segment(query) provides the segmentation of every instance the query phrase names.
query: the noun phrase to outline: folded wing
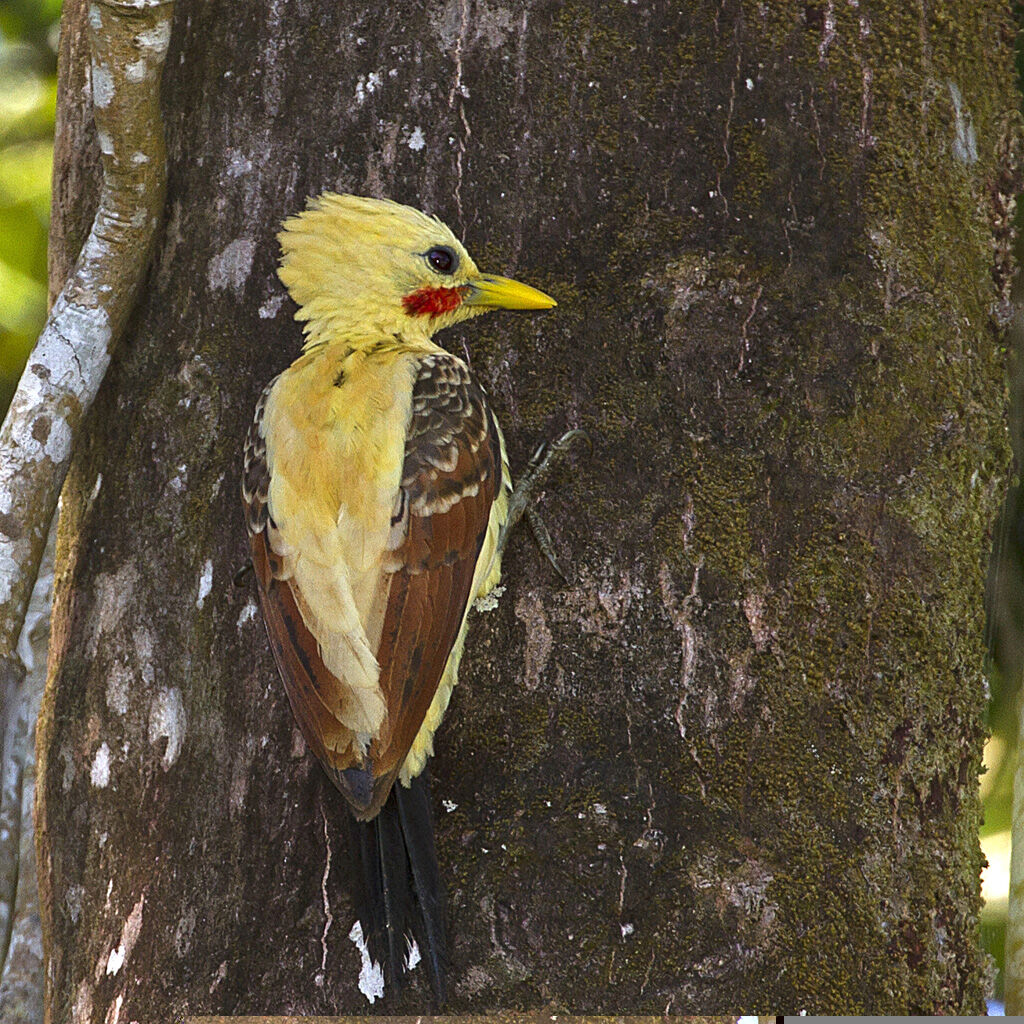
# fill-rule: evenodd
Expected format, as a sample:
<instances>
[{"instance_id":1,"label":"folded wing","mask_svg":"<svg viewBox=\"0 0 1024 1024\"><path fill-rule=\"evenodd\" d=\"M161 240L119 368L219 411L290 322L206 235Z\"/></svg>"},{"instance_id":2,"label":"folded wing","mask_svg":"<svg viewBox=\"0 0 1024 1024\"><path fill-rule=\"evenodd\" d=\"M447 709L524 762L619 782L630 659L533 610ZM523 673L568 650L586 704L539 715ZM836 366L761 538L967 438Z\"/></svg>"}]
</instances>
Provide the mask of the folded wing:
<instances>
[{"instance_id":1,"label":"folded wing","mask_svg":"<svg viewBox=\"0 0 1024 1024\"><path fill-rule=\"evenodd\" d=\"M500 441L483 392L471 379L463 362L441 351L422 357L416 368L401 482L392 508L391 527L381 564L387 598L377 656L380 667L379 686L388 712L367 750L333 713L331 696L346 688L324 665L319 645L302 617L303 600L292 579L281 579L281 566L267 533L275 527L267 501L270 480L260 419L269 389L261 399L246 445L242 492L253 557L268 634L295 716L307 741L359 818L372 818L383 805L437 690L464 616L493 501L501 486Z\"/></svg>"}]
</instances>

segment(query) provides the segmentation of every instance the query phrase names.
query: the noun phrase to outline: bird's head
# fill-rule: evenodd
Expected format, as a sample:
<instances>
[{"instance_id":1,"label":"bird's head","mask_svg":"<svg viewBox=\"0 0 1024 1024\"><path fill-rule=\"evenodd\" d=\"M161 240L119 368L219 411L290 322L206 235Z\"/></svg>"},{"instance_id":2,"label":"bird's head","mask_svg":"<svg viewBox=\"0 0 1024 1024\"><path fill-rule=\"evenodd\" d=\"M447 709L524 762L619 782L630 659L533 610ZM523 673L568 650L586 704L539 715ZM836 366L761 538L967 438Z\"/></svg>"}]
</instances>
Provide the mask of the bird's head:
<instances>
[{"instance_id":1,"label":"bird's head","mask_svg":"<svg viewBox=\"0 0 1024 1024\"><path fill-rule=\"evenodd\" d=\"M557 305L553 299L532 287L501 277L481 273L465 249L444 223L417 210L391 201L326 193L310 200L305 211L287 220L278 236L283 254L278 275L300 308L295 317L306 322L307 344L342 338L349 342L376 341L383 335L399 335L408 341L425 340L437 330L491 309L546 309Z\"/></svg>"}]
</instances>

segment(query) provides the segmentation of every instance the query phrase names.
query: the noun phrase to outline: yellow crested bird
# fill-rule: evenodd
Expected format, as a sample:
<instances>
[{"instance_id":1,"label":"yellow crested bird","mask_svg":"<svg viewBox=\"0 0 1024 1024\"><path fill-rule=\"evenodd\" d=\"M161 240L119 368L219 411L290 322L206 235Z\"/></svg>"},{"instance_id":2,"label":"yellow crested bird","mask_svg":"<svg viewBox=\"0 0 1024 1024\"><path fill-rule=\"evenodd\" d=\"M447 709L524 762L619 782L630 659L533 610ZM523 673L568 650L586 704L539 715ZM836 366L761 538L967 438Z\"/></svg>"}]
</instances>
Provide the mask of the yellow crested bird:
<instances>
[{"instance_id":1,"label":"yellow crested bird","mask_svg":"<svg viewBox=\"0 0 1024 1024\"><path fill-rule=\"evenodd\" d=\"M481 272L448 227L437 219L395 202L325 193L283 224L279 276L296 302L306 337L301 356L262 391L246 443L242 492L254 568L271 647L299 728L354 815L350 847L363 881L353 897L370 954L397 988L405 979L412 940L419 942L437 1003L445 1000L444 912L424 768L457 678L470 604L496 586L510 515L511 480L501 432L483 392L463 361L432 342L436 331L491 309L548 309L557 303L534 287Z\"/></svg>"}]
</instances>

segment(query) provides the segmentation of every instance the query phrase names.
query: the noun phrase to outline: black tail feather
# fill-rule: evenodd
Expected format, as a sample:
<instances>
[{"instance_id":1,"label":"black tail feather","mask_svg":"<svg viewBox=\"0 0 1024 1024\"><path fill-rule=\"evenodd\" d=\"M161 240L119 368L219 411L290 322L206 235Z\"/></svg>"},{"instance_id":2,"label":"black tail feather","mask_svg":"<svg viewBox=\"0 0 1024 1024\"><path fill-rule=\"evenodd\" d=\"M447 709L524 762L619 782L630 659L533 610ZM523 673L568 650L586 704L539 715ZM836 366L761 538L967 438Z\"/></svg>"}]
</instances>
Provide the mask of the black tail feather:
<instances>
[{"instance_id":1,"label":"black tail feather","mask_svg":"<svg viewBox=\"0 0 1024 1024\"><path fill-rule=\"evenodd\" d=\"M409 788L397 784L392 791L392 796L396 801L417 900L419 913L413 916L412 923L413 934L419 946L435 997L440 1006L446 1001L446 985L447 947L444 916L444 899L434 842L430 803L429 780L425 770Z\"/></svg>"},{"instance_id":2,"label":"black tail feather","mask_svg":"<svg viewBox=\"0 0 1024 1024\"><path fill-rule=\"evenodd\" d=\"M403 989L408 973L407 962L412 940L418 945L438 1008L446 999L446 943L444 919L444 902L435 850L429 798L429 784L424 771L408 788L396 782L379 814L369 822L351 821L349 848L359 867L353 876L353 900L371 959L382 966L386 983L396 994Z\"/></svg>"}]
</instances>

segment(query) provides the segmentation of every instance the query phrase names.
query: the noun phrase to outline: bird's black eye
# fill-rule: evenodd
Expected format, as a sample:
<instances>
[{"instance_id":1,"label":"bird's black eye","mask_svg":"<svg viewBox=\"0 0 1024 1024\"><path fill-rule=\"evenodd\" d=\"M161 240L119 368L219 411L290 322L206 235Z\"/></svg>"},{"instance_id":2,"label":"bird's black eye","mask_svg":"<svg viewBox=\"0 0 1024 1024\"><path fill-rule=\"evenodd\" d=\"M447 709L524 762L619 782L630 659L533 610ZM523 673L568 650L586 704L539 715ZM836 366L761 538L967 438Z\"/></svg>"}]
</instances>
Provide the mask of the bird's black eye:
<instances>
[{"instance_id":1,"label":"bird's black eye","mask_svg":"<svg viewBox=\"0 0 1024 1024\"><path fill-rule=\"evenodd\" d=\"M427 262L434 271L441 274L448 274L453 272L457 265L457 258L454 252L450 249L446 247L434 247L426 253Z\"/></svg>"}]
</instances>

